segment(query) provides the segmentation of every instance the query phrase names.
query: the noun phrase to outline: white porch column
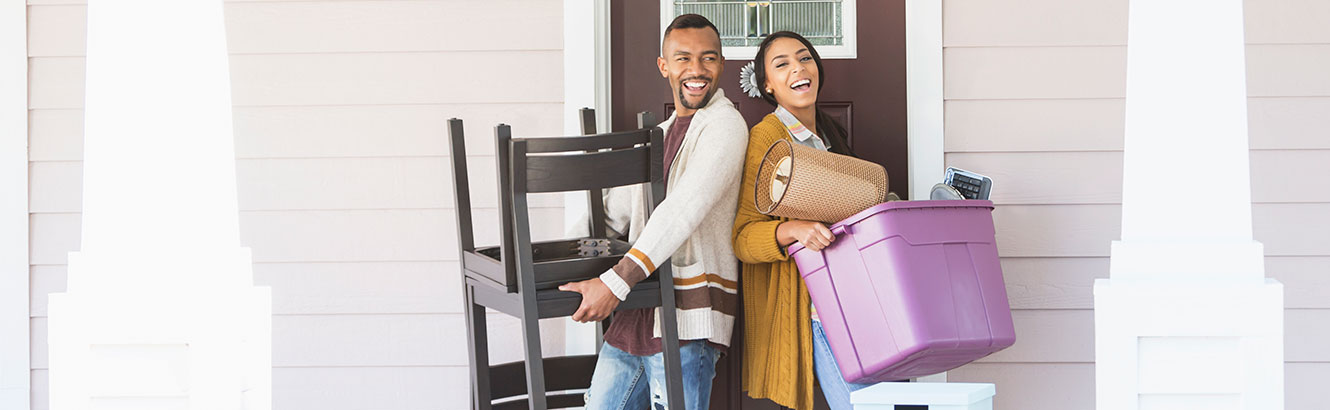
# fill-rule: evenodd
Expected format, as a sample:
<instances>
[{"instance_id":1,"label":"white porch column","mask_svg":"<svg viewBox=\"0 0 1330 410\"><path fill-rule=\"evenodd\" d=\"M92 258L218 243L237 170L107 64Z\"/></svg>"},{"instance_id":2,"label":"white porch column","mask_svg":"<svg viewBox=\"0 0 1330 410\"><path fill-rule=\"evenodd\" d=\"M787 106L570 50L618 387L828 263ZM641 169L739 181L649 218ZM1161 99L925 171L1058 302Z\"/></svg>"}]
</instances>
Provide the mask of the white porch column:
<instances>
[{"instance_id":1,"label":"white porch column","mask_svg":"<svg viewBox=\"0 0 1330 410\"><path fill-rule=\"evenodd\" d=\"M1112 244L1110 278L1095 282L1097 408L1104 409L1283 409L1283 288L1277 281L1264 278L1262 244L1252 241L1242 0L1134 0L1130 2L1122 239Z\"/></svg>"},{"instance_id":2,"label":"white porch column","mask_svg":"<svg viewBox=\"0 0 1330 410\"><path fill-rule=\"evenodd\" d=\"M49 296L50 408L57 410L100 408L168 409L270 409L271 336L269 289L253 287L250 252L239 244L229 73L221 0L102 0L89 2L85 120L82 239L80 251L69 254L67 292Z\"/></svg>"}]
</instances>

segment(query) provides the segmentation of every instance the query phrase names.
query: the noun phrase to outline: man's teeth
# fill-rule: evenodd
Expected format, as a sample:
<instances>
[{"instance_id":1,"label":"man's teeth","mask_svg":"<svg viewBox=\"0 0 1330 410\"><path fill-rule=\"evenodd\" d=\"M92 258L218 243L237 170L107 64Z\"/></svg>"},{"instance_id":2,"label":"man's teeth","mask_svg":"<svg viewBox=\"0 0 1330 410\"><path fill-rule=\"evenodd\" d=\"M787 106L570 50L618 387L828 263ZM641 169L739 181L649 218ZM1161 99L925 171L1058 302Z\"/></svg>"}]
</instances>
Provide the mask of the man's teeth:
<instances>
[{"instance_id":1,"label":"man's teeth","mask_svg":"<svg viewBox=\"0 0 1330 410\"><path fill-rule=\"evenodd\" d=\"M701 88L706 86L706 82L686 82L684 85L689 88Z\"/></svg>"}]
</instances>

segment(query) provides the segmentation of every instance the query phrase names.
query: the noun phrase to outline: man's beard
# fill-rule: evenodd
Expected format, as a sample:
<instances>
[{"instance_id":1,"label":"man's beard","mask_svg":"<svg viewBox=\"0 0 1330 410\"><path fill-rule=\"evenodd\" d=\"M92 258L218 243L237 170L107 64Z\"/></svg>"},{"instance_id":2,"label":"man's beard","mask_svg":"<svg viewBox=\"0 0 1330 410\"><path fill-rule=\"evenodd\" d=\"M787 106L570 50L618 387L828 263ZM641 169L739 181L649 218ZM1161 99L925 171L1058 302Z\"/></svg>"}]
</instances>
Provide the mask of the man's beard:
<instances>
[{"instance_id":1,"label":"man's beard","mask_svg":"<svg viewBox=\"0 0 1330 410\"><path fill-rule=\"evenodd\" d=\"M717 90L711 78L703 77L697 76L699 77L692 77L678 81L679 86L678 93L680 104L689 109L700 109L706 106ZM696 106L690 104L684 93L685 88L683 84L691 80L705 80L710 88L711 87Z\"/></svg>"}]
</instances>

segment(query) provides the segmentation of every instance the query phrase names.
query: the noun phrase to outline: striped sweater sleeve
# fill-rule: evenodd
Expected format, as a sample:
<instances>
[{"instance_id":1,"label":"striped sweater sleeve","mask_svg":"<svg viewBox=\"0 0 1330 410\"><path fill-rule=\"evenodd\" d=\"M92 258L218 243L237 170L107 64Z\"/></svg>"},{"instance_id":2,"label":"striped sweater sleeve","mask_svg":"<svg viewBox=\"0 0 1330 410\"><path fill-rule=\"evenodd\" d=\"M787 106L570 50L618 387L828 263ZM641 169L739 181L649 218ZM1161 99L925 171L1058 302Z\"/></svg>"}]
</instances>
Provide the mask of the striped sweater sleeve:
<instances>
[{"instance_id":1,"label":"striped sweater sleeve","mask_svg":"<svg viewBox=\"0 0 1330 410\"><path fill-rule=\"evenodd\" d=\"M743 158L747 143L747 133L744 122L737 112L719 112L699 124L700 117L690 126L706 128L699 129L697 147L691 150L686 157L677 158L675 163L684 166L680 175L671 179L671 192L652 214L633 247L614 268L602 274L600 278L620 300L625 299L632 286L649 276L662 261L666 261L694 232L703 219L713 210L724 196L734 194L742 172Z\"/></svg>"}]
</instances>

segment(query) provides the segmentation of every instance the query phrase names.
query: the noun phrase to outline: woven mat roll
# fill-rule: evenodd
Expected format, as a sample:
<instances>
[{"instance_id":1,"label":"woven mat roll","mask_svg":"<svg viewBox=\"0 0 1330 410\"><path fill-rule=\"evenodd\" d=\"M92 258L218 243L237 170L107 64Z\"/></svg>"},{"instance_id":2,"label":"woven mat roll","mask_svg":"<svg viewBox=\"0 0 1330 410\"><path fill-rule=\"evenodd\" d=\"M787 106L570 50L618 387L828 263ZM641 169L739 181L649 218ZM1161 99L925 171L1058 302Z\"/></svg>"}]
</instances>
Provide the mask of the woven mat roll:
<instances>
[{"instance_id":1,"label":"woven mat roll","mask_svg":"<svg viewBox=\"0 0 1330 410\"><path fill-rule=\"evenodd\" d=\"M888 192L887 174L882 166L868 161L807 147L783 139L771 144L762 160L755 183L755 198L757 209L764 214L797 219L834 223L883 202Z\"/></svg>"}]
</instances>

